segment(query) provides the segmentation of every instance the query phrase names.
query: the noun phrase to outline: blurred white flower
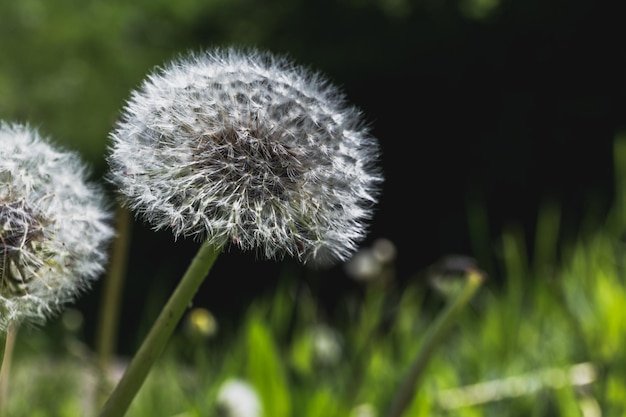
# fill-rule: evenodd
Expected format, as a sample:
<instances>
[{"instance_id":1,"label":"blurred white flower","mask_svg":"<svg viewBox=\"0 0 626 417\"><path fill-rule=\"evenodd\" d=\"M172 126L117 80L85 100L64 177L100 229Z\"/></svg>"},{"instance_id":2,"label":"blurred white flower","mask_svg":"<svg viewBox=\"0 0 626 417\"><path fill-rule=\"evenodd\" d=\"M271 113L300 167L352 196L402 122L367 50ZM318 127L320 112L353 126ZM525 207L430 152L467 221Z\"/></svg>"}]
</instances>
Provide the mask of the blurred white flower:
<instances>
[{"instance_id":1,"label":"blurred white flower","mask_svg":"<svg viewBox=\"0 0 626 417\"><path fill-rule=\"evenodd\" d=\"M369 403L365 403L357 406L351 411L350 416L351 417L377 417L378 415L375 408L370 404Z\"/></svg>"},{"instance_id":2,"label":"blurred white flower","mask_svg":"<svg viewBox=\"0 0 626 417\"><path fill-rule=\"evenodd\" d=\"M217 395L218 417L260 417L262 414L262 407L258 396L255 390L245 381L238 379L229 379L222 384Z\"/></svg>"},{"instance_id":3,"label":"blurred white flower","mask_svg":"<svg viewBox=\"0 0 626 417\"><path fill-rule=\"evenodd\" d=\"M373 250L370 248L364 248L356 252L353 257L348 260L344 265L344 268L347 274L352 278L358 281L371 281L378 277L381 273L383 268L382 264L376 257Z\"/></svg>"},{"instance_id":4,"label":"blurred white flower","mask_svg":"<svg viewBox=\"0 0 626 417\"><path fill-rule=\"evenodd\" d=\"M334 329L329 326L318 324L310 330L310 335L313 345L313 359L317 365L328 366L336 365L341 359L343 348L343 340L340 334Z\"/></svg>"},{"instance_id":5,"label":"blurred white flower","mask_svg":"<svg viewBox=\"0 0 626 417\"><path fill-rule=\"evenodd\" d=\"M0 331L6 331L10 326L22 323L40 324L74 300L103 272L107 256L106 247L114 231L109 225L110 215L105 206L104 195L98 187L85 181L86 168L77 154L56 150L34 130L25 125L0 122Z\"/></svg>"},{"instance_id":6,"label":"blurred white flower","mask_svg":"<svg viewBox=\"0 0 626 417\"><path fill-rule=\"evenodd\" d=\"M344 264L344 268L347 274L352 278L356 280L365 282L374 281L383 277L383 273L386 267L395 261L396 255L396 248L392 241L383 238L379 238L373 243L372 247L367 248L363 248L358 251Z\"/></svg>"},{"instance_id":7,"label":"blurred white flower","mask_svg":"<svg viewBox=\"0 0 626 417\"><path fill-rule=\"evenodd\" d=\"M371 218L383 178L378 166L379 145L363 121L361 111L347 104L343 94L320 75L295 65L286 58L255 50L238 50L230 48L189 55L154 71L132 95L113 134L109 158L111 181L119 187L124 204L157 229L170 228L176 236L194 236L218 245L233 244L244 250L255 250L267 258L277 258L287 255L323 264L348 258L366 233L365 221Z\"/></svg>"},{"instance_id":8,"label":"blurred white flower","mask_svg":"<svg viewBox=\"0 0 626 417\"><path fill-rule=\"evenodd\" d=\"M391 240L384 238L378 238L373 242L372 249L373 255L380 263L384 264L388 264L394 262L396 258L397 252L395 244Z\"/></svg>"}]
</instances>

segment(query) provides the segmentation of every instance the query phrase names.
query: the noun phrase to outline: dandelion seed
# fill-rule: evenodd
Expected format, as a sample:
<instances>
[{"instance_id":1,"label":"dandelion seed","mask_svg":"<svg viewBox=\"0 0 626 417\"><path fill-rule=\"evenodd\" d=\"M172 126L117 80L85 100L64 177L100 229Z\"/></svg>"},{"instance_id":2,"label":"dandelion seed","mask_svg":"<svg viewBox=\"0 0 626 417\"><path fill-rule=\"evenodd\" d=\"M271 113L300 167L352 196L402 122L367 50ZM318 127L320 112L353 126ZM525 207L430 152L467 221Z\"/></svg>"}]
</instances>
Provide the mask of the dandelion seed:
<instances>
[{"instance_id":1,"label":"dandelion seed","mask_svg":"<svg viewBox=\"0 0 626 417\"><path fill-rule=\"evenodd\" d=\"M103 272L106 259L105 247L114 232L108 224L109 214L105 208L103 195L98 188L85 182L86 168L75 154L56 150L36 131L25 125L0 122L0 333L19 323L38 324L59 311L68 303L73 301Z\"/></svg>"},{"instance_id":2,"label":"dandelion seed","mask_svg":"<svg viewBox=\"0 0 626 417\"><path fill-rule=\"evenodd\" d=\"M255 50L239 50L232 48L190 54L154 71L132 95L113 134L109 157L111 181L118 186L124 204L157 229L171 229L175 237L188 236L199 238L217 246L232 244L244 250L255 250L267 258L281 258L286 255L321 264L347 259L366 234L366 221L371 219L383 177L378 167L379 145L364 123L360 110L347 104L343 94L320 75L295 65L286 58Z\"/></svg>"}]
</instances>

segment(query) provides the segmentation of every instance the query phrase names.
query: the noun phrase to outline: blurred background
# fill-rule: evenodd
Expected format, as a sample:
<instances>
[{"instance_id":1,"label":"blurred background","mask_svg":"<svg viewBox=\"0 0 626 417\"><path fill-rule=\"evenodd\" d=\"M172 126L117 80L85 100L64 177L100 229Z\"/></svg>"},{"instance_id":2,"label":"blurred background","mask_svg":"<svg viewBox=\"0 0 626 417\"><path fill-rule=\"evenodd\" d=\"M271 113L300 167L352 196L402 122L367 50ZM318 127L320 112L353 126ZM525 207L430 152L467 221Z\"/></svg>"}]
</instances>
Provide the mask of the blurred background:
<instances>
[{"instance_id":1,"label":"blurred background","mask_svg":"<svg viewBox=\"0 0 626 417\"><path fill-rule=\"evenodd\" d=\"M622 16L606 2L579 0L548 2L540 0L222 0L137 0L133 2L84 0L4 0L0 2L0 120L29 123L61 145L80 152L93 168L93 180L102 181L108 137L129 94L154 67L189 51L225 45L253 46L289 56L299 63L320 71L343 89L352 103L362 109L380 143L386 183L364 247L381 237L391 240L397 247L397 276L405 281L446 254L472 255L496 282L499 272L490 268L490 257L498 257L495 241L505 226L517 223L532 238L537 212L545 204L560 204L563 224L560 239L564 242L600 223L613 198L612 146L614 137L626 127L626 67ZM197 241L174 241L169 231L155 233L140 222L134 222L122 311L121 351L133 351L140 326L149 324L195 253ZM260 293L270 290L287 272L300 275L330 309L337 294L354 286L341 265L319 272L287 261L282 263L256 260L253 255L232 250L221 256L195 302L212 310L224 323ZM76 304L85 315L85 339L91 344L102 283L98 284Z\"/></svg>"}]
</instances>

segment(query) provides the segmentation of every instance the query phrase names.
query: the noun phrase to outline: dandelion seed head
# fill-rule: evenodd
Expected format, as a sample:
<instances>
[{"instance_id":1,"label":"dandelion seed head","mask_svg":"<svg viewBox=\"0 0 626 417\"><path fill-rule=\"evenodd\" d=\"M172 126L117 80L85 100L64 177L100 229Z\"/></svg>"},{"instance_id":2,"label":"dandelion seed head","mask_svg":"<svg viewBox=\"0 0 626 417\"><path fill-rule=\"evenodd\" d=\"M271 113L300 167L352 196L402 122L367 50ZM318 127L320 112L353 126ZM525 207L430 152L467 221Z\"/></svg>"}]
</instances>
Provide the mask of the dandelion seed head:
<instances>
[{"instance_id":1,"label":"dandelion seed head","mask_svg":"<svg viewBox=\"0 0 626 417\"><path fill-rule=\"evenodd\" d=\"M364 403L357 406L350 411L349 417L377 417L378 413L372 404Z\"/></svg>"},{"instance_id":2,"label":"dandelion seed head","mask_svg":"<svg viewBox=\"0 0 626 417\"><path fill-rule=\"evenodd\" d=\"M248 383L244 380L233 378L225 381L220 387L217 396L217 413L219 417L258 417L262 415L262 406L258 395L255 389Z\"/></svg>"},{"instance_id":3,"label":"dandelion seed head","mask_svg":"<svg viewBox=\"0 0 626 417\"><path fill-rule=\"evenodd\" d=\"M39 324L74 300L103 272L106 259L105 247L114 232L108 224L110 217L101 192L95 185L86 183L86 168L76 154L56 150L35 130L25 125L0 122L0 234L0 331L5 331L11 326L23 323Z\"/></svg>"},{"instance_id":4,"label":"dandelion seed head","mask_svg":"<svg viewBox=\"0 0 626 417\"><path fill-rule=\"evenodd\" d=\"M334 329L326 325L319 324L310 329L309 338L310 336L313 344L313 358L316 366L329 367L337 365L341 361L343 350L343 340L340 334Z\"/></svg>"},{"instance_id":5,"label":"dandelion seed head","mask_svg":"<svg viewBox=\"0 0 626 417\"><path fill-rule=\"evenodd\" d=\"M114 131L109 155L110 179L119 188L124 204L157 229L171 229L176 237L191 236L219 245L233 244L244 250L254 250L267 258L296 257L304 262L313 260L318 264L347 259L366 232L366 222L371 218L383 177L378 167L379 145L364 122L360 111L347 103L342 93L322 76L281 57L264 52L229 48L188 55L155 70L131 96Z\"/></svg>"},{"instance_id":6,"label":"dandelion seed head","mask_svg":"<svg viewBox=\"0 0 626 417\"><path fill-rule=\"evenodd\" d=\"M344 265L344 269L349 276L356 280L365 282L374 280L380 275L383 270L383 264L379 262L371 248L364 248L357 251Z\"/></svg>"}]
</instances>

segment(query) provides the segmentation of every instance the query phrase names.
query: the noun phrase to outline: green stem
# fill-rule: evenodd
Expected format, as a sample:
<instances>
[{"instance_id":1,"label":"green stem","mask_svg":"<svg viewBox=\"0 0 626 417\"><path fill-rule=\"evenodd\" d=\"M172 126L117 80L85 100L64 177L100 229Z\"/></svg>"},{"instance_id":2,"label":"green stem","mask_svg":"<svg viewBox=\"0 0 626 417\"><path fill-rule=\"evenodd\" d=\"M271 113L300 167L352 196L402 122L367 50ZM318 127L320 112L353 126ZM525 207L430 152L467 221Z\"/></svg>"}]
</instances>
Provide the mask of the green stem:
<instances>
[{"instance_id":1,"label":"green stem","mask_svg":"<svg viewBox=\"0 0 626 417\"><path fill-rule=\"evenodd\" d=\"M4 366L4 358L6 346L8 332L0 332L0 372Z\"/></svg>"},{"instance_id":2,"label":"green stem","mask_svg":"<svg viewBox=\"0 0 626 417\"><path fill-rule=\"evenodd\" d=\"M4 417L6 414L6 410L7 406L6 401L6 395L2 395L5 390L5 383L3 378L5 371L5 365L4 360L7 342L8 342L8 332L0 332L0 417Z\"/></svg>"},{"instance_id":3,"label":"green stem","mask_svg":"<svg viewBox=\"0 0 626 417\"><path fill-rule=\"evenodd\" d=\"M8 392L10 368L12 360L14 343L15 343L16 334L16 330L14 327L10 327L6 332L0 334L0 417L3 417L7 415L7 410Z\"/></svg>"},{"instance_id":4,"label":"green stem","mask_svg":"<svg viewBox=\"0 0 626 417\"><path fill-rule=\"evenodd\" d=\"M178 285L163 309L119 382L106 402L99 416L104 417L121 417L125 415L130 404L145 380L150 369L162 352L167 342L188 306L213 265L221 249L205 243L201 247Z\"/></svg>"},{"instance_id":5,"label":"green stem","mask_svg":"<svg viewBox=\"0 0 626 417\"><path fill-rule=\"evenodd\" d=\"M100 305L100 312L96 346L99 363L103 379L103 385L106 381L110 363L117 341L116 337L119 319L119 308L121 295L125 274L130 237L131 221L131 214L127 209L117 206L117 236L113 246L111 258L111 267L105 281L105 286ZM104 386L99 391L102 396L106 390ZM103 397L97 406L100 407L104 401Z\"/></svg>"},{"instance_id":6,"label":"green stem","mask_svg":"<svg viewBox=\"0 0 626 417\"><path fill-rule=\"evenodd\" d=\"M387 417L400 417L409 405L415 394L419 383L428 363L436 348L443 339L447 332L459 313L472 298L484 280L483 274L478 271L470 270L467 275L467 281L463 289L456 298L447 307L441 314L429 329L424 339L423 344L416 357L387 414Z\"/></svg>"}]
</instances>

